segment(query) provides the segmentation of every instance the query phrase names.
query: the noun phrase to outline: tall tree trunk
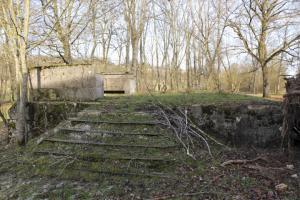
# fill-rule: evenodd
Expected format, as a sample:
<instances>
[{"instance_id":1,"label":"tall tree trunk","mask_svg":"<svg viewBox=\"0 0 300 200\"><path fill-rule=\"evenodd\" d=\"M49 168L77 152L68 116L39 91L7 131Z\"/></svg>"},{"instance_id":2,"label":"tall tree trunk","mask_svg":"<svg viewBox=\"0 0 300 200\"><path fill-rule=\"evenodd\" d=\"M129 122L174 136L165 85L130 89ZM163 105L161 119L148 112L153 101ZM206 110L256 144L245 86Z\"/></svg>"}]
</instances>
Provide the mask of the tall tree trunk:
<instances>
[{"instance_id":1,"label":"tall tree trunk","mask_svg":"<svg viewBox=\"0 0 300 200\"><path fill-rule=\"evenodd\" d=\"M67 62L65 63L70 64L72 61L71 49L70 44L68 37L66 37L65 39L64 37L63 43L63 47L64 55L63 53L64 61L65 62Z\"/></svg>"},{"instance_id":2,"label":"tall tree trunk","mask_svg":"<svg viewBox=\"0 0 300 200\"><path fill-rule=\"evenodd\" d=\"M132 39L132 55L131 70L133 73L134 71L137 76L137 71L138 55L138 41L136 39Z\"/></svg>"},{"instance_id":3,"label":"tall tree trunk","mask_svg":"<svg viewBox=\"0 0 300 200\"><path fill-rule=\"evenodd\" d=\"M27 94L27 89L28 75L29 74L25 73L22 78L22 83L20 86L20 96L17 109L18 109L17 121L16 126L16 136L18 144L23 144L25 143L26 133L26 112Z\"/></svg>"},{"instance_id":4,"label":"tall tree trunk","mask_svg":"<svg viewBox=\"0 0 300 200\"><path fill-rule=\"evenodd\" d=\"M268 75L269 75L268 71L268 67L265 65L266 66L262 66L262 70L263 82L263 97L265 98L270 96L269 91L269 79Z\"/></svg>"}]
</instances>

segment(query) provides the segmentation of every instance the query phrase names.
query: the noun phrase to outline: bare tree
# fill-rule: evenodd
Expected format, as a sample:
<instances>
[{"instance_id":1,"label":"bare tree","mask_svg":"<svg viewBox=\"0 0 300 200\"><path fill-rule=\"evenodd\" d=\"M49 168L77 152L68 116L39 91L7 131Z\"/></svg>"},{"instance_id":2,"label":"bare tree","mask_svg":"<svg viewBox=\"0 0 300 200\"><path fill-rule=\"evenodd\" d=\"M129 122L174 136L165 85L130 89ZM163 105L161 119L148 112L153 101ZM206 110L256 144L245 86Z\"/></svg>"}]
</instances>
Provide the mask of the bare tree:
<instances>
[{"instance_id":1,"label":"bare tree","mask_svg":"<svg viewBox=\"0 0 300 200\"><path fill-rule=\"evenodd\" d=\"M242 0L242 7L239 9L240 11L238 16L236 16L237 20L232 21L231 26L238 37L242 41L244 48L248 54L254 58L259 64L260 69L262 70L263 80L263 97L269 97L269 64L272 60L285 51L292 45L294 45L296 41L300 39L300 34L293 35L289 37L289 39L278 42L274 41L270 44L272 37L272 33L280 31L283 28L289 25L286 12L288 8L288 3L283 0Z\"/></svg>"},{"instance_id":2,"label":"bare tree","mask_svg":"<svg viewBox=\"0 0 300 200\"><path fill-rule=\"evenodd\" d=\"M44 27L48 33L50 28L50 30L54 30L55 34L61 45L55 44L55 38L48 39L49 42L46 46L52 50L56 51L65 63L72 63L72 49L71 47L84 31L88 26L91 20L88 18L88 14L92 5L90 1L68 0L64 0L60 1L56 0L40 0L42 5Z\"/></svg>"},{"instance_id":3,"label":"bare tree","mask_svg":"<svg viewBox=\"0 0 300 200\"><path fill-rule=\"evenodd\" d=\"M14 57L16 75L16 79L18 92L17 91L18 107L18 114L16 128L17 129L16 134L17 141L21 144L24 143L25 137L25 106L27 99L26 95L27 93L27 77L28 79L27 55L28 41L30 13L30 0L19 1L7 0L9 1L2 0L0 4L2 12L1 26L5 32L12 53Z\"/></svg>"},{"instance_id":4,"label":"bare tree","mask_svg":"<svg viewBox=\"0 0 300 200\"><path fill-rule=\"evenodd\" d=\"M128 35L130 34L131 45L132 49L132 59L131 66L130 70L136 74L137 75L138 70L137 66L138 62L138 55L139 47L138 49L139 42L143 33L147 19L148 4L148 0L125 0L127 1L124 1L125 12L124 10L125 20L127 24L128 31Z\"/></svg>"}]
</instances>

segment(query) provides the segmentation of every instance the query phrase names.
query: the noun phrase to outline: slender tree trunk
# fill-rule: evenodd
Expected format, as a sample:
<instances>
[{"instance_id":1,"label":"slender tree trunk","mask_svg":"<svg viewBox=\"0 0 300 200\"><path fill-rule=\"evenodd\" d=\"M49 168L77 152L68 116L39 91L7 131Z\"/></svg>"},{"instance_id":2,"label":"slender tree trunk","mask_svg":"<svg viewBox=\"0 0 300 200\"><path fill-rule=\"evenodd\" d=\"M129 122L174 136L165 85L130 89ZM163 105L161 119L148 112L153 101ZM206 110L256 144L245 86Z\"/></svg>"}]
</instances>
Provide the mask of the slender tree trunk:
<instances>
[{"instance_id":1,"label":"slender tree trunk","mask_svg":"<svg viewBox=\"0 0 300 200\"><path fill-rule=\"evenodd\" d=\"M130 28L128 28L127 33L126 48L126 49L125 64L127 69L129 69L130 52L130 41L131 43L130 38L130 31L129 33Z\"/></svg>"},{"instance_id":2,"label":"slender tree trunk","mask_svg":"<svg viewBox=\"0 0 300 200\"><path fill-rule=\"evenodd\" d=\"M8 127L8 123L4 115L0 109L0 118L3 122L5 127Z\"/></svg>"},{"instance_id":3,"label":"slender tree trunk","mask_svg":"<svg viewBox=\"0 0 300 200\"><path fill-rule=\"evenodd\" d=\"M162 90L161 89L160 72L159 65L159 60L158 49L158 45L156 41L156 65L157 77L158 91Z\"/></svg>"},{"instance_id":4,"label":"slender tree trunk","mask_svg":"<svg viewBox=\"0 0 300 200\"><path fill-rule=\"evenodd\" d=\"M130 40L132 40L132 56L131 69L130 71L135 74L136 80L137 85L136 86L138 92L139 90L139 81L140 81L138 65L138 44L139 46L138 39L137 41L134 37Z\"/></svg>"},{"instance_id":5,"label":"slender tree trunk","mask_svg":"<svg viewBox=\"0 0 300 200\"><path fill-rule=\"evenodd\" d=\"M280 90L281 79L280 76L282 70L283 64L283 54L281 54L280 62L279 65L276 78L275 94L278 94Z\"/></svg>"},{"instance_id":6,"label":"slender tree trunk","mask_svg":"<svg viewBox=\"0 0 300 200\"><path fill-rule=\"evenodd\" d=\"M92 40L93 44L90 57L92 58L90 59L94 59L95 57L95 52L97 47L97 43L96 28L96 6L92 6L91 13L92 11L91 27L92 25L91 29L92 27ZM95 3L94 0L93 3Z\"/></svg>"},{"instance_id":7,"label":"slender tree trunk","mask_svg":"<svg viewBox=\"0 0 300 200\"><path fill-rule=\"evenodd\" d=\"M188 33L186 40L187 38L186 47L186 71L187 75L186 73L187 77L186 75L187 81L187 90L190 90L190 81L191 83L190 78L190 42L191 38L189 34Z\"/></svg>"},{"instance_id":8,"label":"slender tree trunk","mask_svg":"<svg viewBox=\"0 0 300 200\"><path fill-rule=\"evenodd\" d=\"M143 52L144 48L143 50L143 37L141 37L140 40L139 48L141 49L139 49L140 63L143 64L144 63L144 59Z\"/></svg>"},{"instance_id":9,"label":"slender tree trunk","mask_svg":"<svg viewBox=\"0 0 300 200\"><path fill-rule=\"evenodd\" d=\"M256 83L256 72L253 73L252 87L252 93L255 94L256 94L256 85L255 87Z\"/></svg>"}]
</instances>

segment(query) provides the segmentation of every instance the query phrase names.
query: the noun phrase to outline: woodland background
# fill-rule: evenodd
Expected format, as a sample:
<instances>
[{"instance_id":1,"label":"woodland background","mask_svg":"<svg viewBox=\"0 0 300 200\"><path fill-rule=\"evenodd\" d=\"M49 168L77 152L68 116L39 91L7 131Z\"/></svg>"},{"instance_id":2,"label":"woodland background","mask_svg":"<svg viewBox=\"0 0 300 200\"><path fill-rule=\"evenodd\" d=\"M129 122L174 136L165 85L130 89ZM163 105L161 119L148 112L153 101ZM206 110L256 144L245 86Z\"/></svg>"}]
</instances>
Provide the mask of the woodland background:
<instances>
[{"instance_id":1,"label":"woodland background","mask_svg":"<svg viewBox=\"0 0 300 200\"><path fill-rule=\"evenodd\" d=\"M130 71L137 76L139 92L144 92L148 90L161 92L192 91L204 90L237 93L242 92L246 93L261 94L266 97L271 94L279 94L284 92L284 75L293 75L299 71L300 59L300 32L300 1L284 0L241 0L237 1L229 0L0 0L0 101L15 100L21 93L21 82L31 66L64 63L69 64L87 62L96 62L107 71L117 70Z\"/></svg>"}]
</instances>

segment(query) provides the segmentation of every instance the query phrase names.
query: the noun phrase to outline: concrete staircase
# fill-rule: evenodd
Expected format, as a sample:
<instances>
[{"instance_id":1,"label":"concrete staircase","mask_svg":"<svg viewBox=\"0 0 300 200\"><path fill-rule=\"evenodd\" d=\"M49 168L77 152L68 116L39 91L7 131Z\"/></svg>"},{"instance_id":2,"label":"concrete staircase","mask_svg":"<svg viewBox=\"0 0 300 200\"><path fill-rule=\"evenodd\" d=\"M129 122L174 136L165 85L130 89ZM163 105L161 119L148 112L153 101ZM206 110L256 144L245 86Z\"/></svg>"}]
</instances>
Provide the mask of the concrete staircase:
<instances>
[{"instance_id":1,"label":"concrete staircase","mask_svg":"<svg viewBox=\"0 0 300 200\"><path fill-rule=\"evenodd\" d=\"M133 111L125 107L116 110L112 112L112 109L107 110L107 106L120 108L122 105L110 105L108 101L108 104L94 106L90 106L84 110L74 115L55 129L51 134L39 141L39 145L34 150L36 170L33 171L37 176L48 177L52 177L63 180L67 179L80 181L101 183L103 188L111 185L118 189L111 192L110 195L122 196L122 189L125 185L132 184L132 188L140 188L139 185L147 185L148 188L157 188L142 192L145 197L152 195L165 187L156 187L162 184L166 187L171 183L176 185L182 177L177 173L182 163L186 158L184 152L177 143L170 130L163 126L150 111Z\"/></svg>"}]
</instances>

